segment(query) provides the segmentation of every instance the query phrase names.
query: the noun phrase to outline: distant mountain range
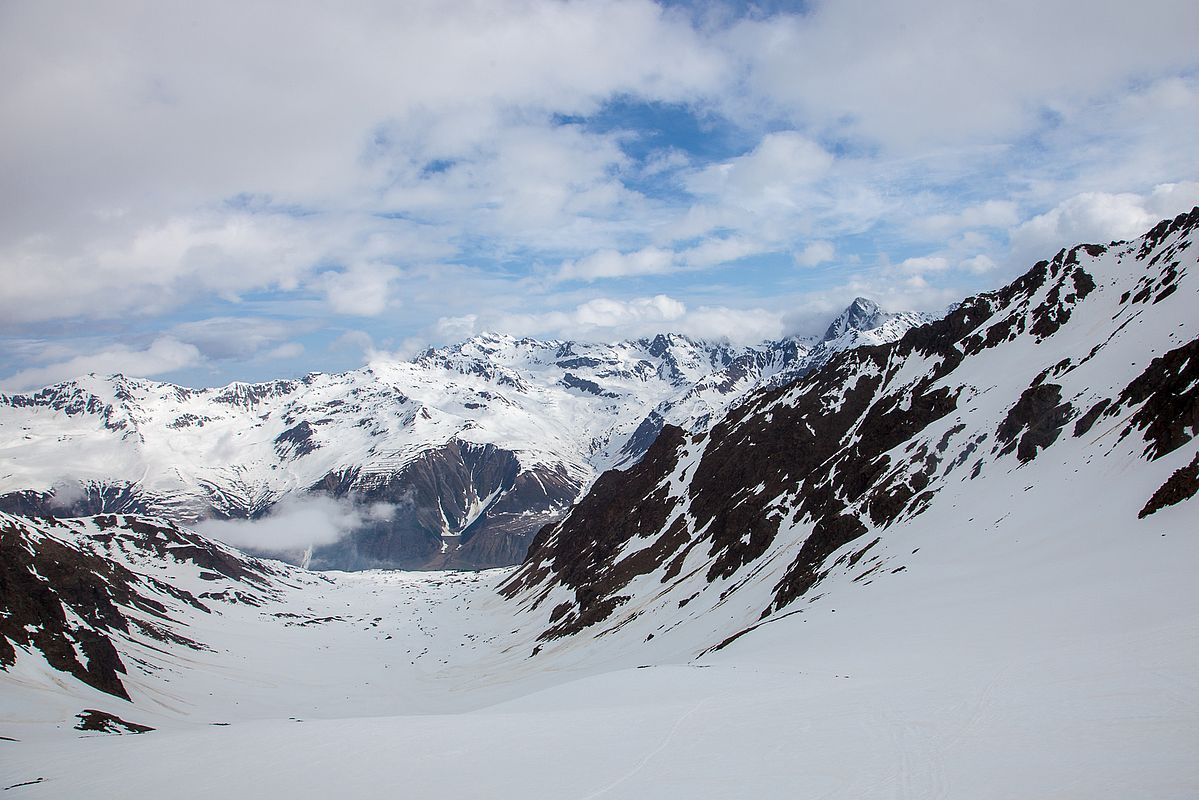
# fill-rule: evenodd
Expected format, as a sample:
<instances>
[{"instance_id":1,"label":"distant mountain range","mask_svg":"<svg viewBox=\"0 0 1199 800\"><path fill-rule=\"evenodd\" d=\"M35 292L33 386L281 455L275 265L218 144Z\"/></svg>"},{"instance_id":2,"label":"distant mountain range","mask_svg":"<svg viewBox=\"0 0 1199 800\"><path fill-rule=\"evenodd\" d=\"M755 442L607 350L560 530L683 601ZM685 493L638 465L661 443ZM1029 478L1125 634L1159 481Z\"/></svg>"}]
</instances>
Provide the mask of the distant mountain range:
<instances>
[{"instance_id":1,"label":"distant mountain range","mask_svg":"<svg viewBox=\"0 0 1199 800\"><path fill-rule=\"evenodd\" d=\"M375 510L339 541L280 553L264 540L261 550L321 569L487 567L519 563L538 528L560 517L603 470L636 464L665 424L702 432L752 390L788 383L825 363L834 353L857 346L893 341L931 317L916 313L889 313L860 297L833 321L822 338L790 338L745 348L673 334L611 344L532 340L490 333L401 362L379 363L351 372L199 390L123 376L89 376L26 394L0 396L0 509L25 514L144 513L190 524L208 518L261 518L288 499L317 493Z\"/></svg>"}]
</instances>

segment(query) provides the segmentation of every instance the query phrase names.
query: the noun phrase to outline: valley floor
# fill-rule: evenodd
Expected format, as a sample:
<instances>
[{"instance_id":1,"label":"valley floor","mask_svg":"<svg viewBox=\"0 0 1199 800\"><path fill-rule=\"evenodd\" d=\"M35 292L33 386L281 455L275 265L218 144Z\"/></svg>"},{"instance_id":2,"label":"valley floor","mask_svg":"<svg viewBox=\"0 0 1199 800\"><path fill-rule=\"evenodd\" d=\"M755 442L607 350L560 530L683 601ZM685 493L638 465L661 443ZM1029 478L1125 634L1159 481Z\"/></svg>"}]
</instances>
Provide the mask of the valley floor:
<instances>
[{"instance_id":1,"label":"valley floor","mask_svg":"<svg viewBox=\"0 0 1199 800\"><path fill-rule=\"evenodd\" d=\"M297 589L288 621L335 620L278 626L270 641L253 641L261 629L224 620L195 635L218 646L178 668L179 695L132 681L137 708L21 666L4 678L4 735L21 741L0 741L0 783L7 797L211 798L216 797L685 798L1062 798L1195 797L1199 785L1199 601L1192 582L1199 544L1181 507L1131 531L1089 526L1086 513L1070 531L1019 524L1003 536L967 530L928 549L917 531L905 534L906 569L864 586L847 575L829 577L820 598L801 604L720 651L696 657L683 640L658 647L613 647L605 660L602 638L530 659L531 645L493 589L505 574L343 574ZM126 718L159 728L144 735L74 735L65 719L83 706L121 711Z\"/></svg>"}]
</instances>

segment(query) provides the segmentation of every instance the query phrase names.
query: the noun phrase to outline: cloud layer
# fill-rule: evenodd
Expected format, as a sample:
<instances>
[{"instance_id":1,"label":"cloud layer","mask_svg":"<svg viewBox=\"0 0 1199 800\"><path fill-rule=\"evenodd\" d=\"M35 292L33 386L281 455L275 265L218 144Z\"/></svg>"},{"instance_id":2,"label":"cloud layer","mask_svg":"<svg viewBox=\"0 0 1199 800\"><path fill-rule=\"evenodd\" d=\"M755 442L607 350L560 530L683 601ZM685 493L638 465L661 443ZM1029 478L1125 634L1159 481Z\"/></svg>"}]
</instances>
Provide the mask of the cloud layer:
<instances>
[{"instance_id":1,"label":"cloud layer","mask_svg":"<svg viewBox=\"0 0 1199 800\"><path fill-rule=\"evenodd\" d=\"M540 335L620 337L669 328L742 339L784 331L797 309L833 306L858 294L926 308L997 283L1063 244L1130 235L1199 201L1199 58L1192 42L1199 6L1170 0L1125 4L1057 0L976 6L937 0L825 2L775 14L733 3L659 4L645 0L377 3L350 6L211 2L188 13L154 3L15 5L2 11L0 65L11 78L0 85L0 281L1 385L24 388L90 371L124 371L200 384L354 366L362 350L399 352L487 326Z\"/></svg>"},{"instance_id":2,"label":"cloud layer","mask_svg":"<svg viewBox=\"0 0 1199 800\"><path fill-rule=\"evenodd\" d=\"M206 520L196 524L195 529L204 535L238 548L267 553L287 553L323 545L333 544L369 522L390 519L395 507L382 503L364 506L348 501L338 500L325 495L289 495L276 504L266 516L256 519Z\"/></svg>"}]
</instances>

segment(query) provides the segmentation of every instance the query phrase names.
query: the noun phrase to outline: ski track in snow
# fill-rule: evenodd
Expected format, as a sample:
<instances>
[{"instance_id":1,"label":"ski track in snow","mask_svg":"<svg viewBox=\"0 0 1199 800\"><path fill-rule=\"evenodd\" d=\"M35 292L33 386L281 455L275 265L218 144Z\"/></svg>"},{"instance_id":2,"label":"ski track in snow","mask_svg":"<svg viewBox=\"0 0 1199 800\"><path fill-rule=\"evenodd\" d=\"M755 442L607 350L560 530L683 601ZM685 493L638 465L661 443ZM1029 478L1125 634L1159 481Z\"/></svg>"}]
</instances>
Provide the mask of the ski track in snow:
<instances>
[{"instance_id":1,"label":"ski track in snow","mask_svg":"<svg viewBox=\"0 0 1199 800\"><path fill-rule=\"evenodd\" d=\"M701 700L679 718L656 747L650 751L629 771L604 787L579 799L580 800L592 800L607 794L639 773L659 754L671 745L683 724L704 706L705 701Z\"/></svg>"}]
</instances>

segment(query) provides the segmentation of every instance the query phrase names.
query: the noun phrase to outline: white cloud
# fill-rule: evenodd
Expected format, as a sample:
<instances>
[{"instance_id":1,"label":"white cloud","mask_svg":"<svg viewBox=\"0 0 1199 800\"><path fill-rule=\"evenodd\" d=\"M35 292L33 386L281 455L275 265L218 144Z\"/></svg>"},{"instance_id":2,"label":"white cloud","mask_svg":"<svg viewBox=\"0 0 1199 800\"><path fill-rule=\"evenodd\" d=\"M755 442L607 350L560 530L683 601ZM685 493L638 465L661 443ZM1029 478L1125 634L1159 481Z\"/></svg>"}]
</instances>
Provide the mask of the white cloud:
<instances>
[{"instance_id":1,"label":"white cloud","mask_svg":"<svg viewBox=\"0 0 1199 800\"><path fill-rule=\"evenodd\" d=\"M964 270L977 274L983 274L996 269L997 265L993 259L983 253L963 260L958 267Z\"/></svg>"},{"instance_id":2,"label":"white cloud","mask_svg":"<svg viewBox=\"0 0 1199 800\"><path fill-rule=\"evenodd\" d=\"M523 335L588 340L612 340L634 338L665 332L680 332L701 338L726 339L741 343L755 343L781 335L783 329L782 314L762 308L732 308L721 306L700 306L693 309L676 299L666 295L628 299L594 298L571 309L550 311L537 314L505 314L483 321L483 326Z\"/></svg>"},{"instance_id":3,"label":"white cloud","mask_svg":"<svg viewBox=\"0 0 1199 800\"><path fill-rule=\"evenodd\" d=\"M1145 206L1151 215L1158 218L1170 218L1186 212L1199 204L1199 182L1195 181L1177 183L1158 184L1145 199Z\"/></svg>"},{"instance_id":4,"label":"white cloud","mask_svg":"<svg viewBox=\"0 0 1199 800\"><path fill-rule=\"evenodd\" d=\"M771 247L748 237L733 235L721 238L709 238L694 246L679 253L678 259L681 264L693 268L707 268L731 263L751 256L770 251Z\"/></svg>"},{"instance_id":5,"label":"white cloud","mask_svg":"<svg viewBox=\"0 0 1199 800\"><path fill-rule=\"evenodd\" d=\"M793 237L802 218L835 203L831 193L837 190L820 184L833 167L834 157L817 143L794 130L765 134L752 152L693 171L683 180L687 190L699 200L683 218L672 223L664 231L679 239L709 235L712 231L731 230L765 241L784 242Z\"/></svg>"},{"instance_id":6,"label":"white cloud","mask_svg":"<svg viewBox=\"0 0 1199 800\"><path fill-rule=\"evenodd\" d=\"M1025 0L981 6L934 0L808 3L802 14L695 14L646 0L492 3L421 0L282 9L217 0L186 16L156 4L74 7L68 16L40 3L9 10L0 29L0 102L10 123L0 128L0 329L15 334L6 371L50 370L77 357L79 335L128 336L128 317L217 361L297 357L293 334L244 324L245 342L161 318L192 306L215 318L294 316L339 331L347 314L372 335L367 349L414 351L421 331L436 339L511 323L549 331L610 332L698 324L704 308L717 329L725 306L772 307L781 291L820 291L851 281L859 263L930 251L885 279L914 297L947 291L960 279L975 289L1077 240L1131 235L1192 201L1199 172L1199 86L1192 35L1199 7L1166 0L1130 5ZM662 290L688 310L673 319L629 312L623 327L583 321L587 302ZM836 266L781 278L765 261L739 274L736 299L714 298L709 270L764 254L792 255L799 266ZM703 142L648 129L618 115L624 103L693 117ZM46 338L50 319L77 339L57 351L18 344ZM621 289L619 281L663 275L650 289ZM402 300L405 315L385 319L384 313Z\"/></svg>"},{"instance_id":7,"label":"white cloud","mask_svg":"<svg viewBox=\"0 0 1199 800\"><path fill-rule=\"evenodd\" d=\"M836 253L835 245L827 241L809 241L800 252L795 254L794 258L796 263L801 266L810 267L816 266L833 260Z\"/></svg>"},{"instance_id":8,"label":"white cloud","mask_svg":"<svg viewBox=\"0 0 1199 800\"><path fill-rule=\"evenodd\" d=\"M826 175L833 163L833 157L820 145L796 131L784 131L765 135L754 150L743 156L699 170L688 178L687 187L693 194L727 198L732 202L759 204L790 204L794 192Z\"/></svg>"},{"instance_id":9,"label":"white cloud","mask_svg":"<svg viewBox=\"0 0 1199 800\"><path fill-rule=\"evenodd\" d=\"M655 323L676 321L687 312L684 304L665 295L657 295L650 298L640 298L629 301L622 301L605 298L597 298L581 305L574 311L574 316L580 325L600 328L621 328L645 322Z\"/></svg>"},{"instance_id":10,"label":"white cloud","mask_svg":"<svg viewBox=\"0 0 1199 800\"><path fill-rule=\"evenodd\" d=\"M235 300L243 292L268 288L295 289L330 243L320 241L330 232L313 229L286 215L206 212L131 229L115 225L96 239L81 243L57 242L48 237L33 237L6 248L0 245L0 271L9 283L0 301L0 310L10 323L74 317L111 318L131 313L158 314L199 295L216 295Z\"/></svg>"},{"instance_id":11,"label":"white cloud","mask_svg":"<svg viewBox=\"0 0 1199 800\"><path fill-rule=\"evenodd\" d=\"M324 292L330 306L337 313L360 316L375 316L381 314L392 302L392 286L402 273L398 267L385 264L356 264L343 271L331 271L321 274L315 282Z\"/></svg>"},{"instance_id":12,"label":"white cloud","mask_svg":"<svg viewBox=\"0 0 1199 800\"><path fill-rule=\"evenodd\" d=\"M461 341L469 338L478 332L476 325L479 317L473 313L461 316L455 317L443 317L438 319L435 325L436 341Z\"/></svg>"},{"instance_id":13,"label":"white cloud","mask_svg":"<svg viewBox=\"0 0 1199 800\"><path fill-rule=\"evenodd\" d=\"M295 322L269 318L222 316L180 323L170 328L170 335L183 342L195 345L206 359L243 359L259 354L299 331L310 329L314 325L309 322Z\"/></svg>"},{"instance_id":14,"label":"white cloud","mask_svg":"<svg viewBox=\"0 0 1199 800\"><path fill-rule=\"evenodd\" d=\"M597 279L666 273L675 267L675 255L668 250L656 247L648 247L631 253L623 253L613 250L602 250L578 261L567 261L562 264L555 276L557 280L579 280L592 281Z\"/></svg>"},{"instance_id":15,"label":"white cloud","mask_svg":"<svg viewBox=\"0 0 1199 800\"><path fill-rule=\"evenodd\" d=\"M1021 0L987 5L951 3L940 0L903 0L881 4L867 0L814 4L804 16L741 22L729 38L752 65L747 72L750 91L742 96L748 104L763 96L774 110L810 124L865 138L895 152L926 152L932 148L1004 141L1041 122L1039 115L1070 100L1119 89L1128 79L1194 66L1195 54L1191 33L1199 24L1199 7L1170 0L1149 0L1135 4Z\"/></svg>"},{"instance_id":16,"label":"white cloud","mask_svg":"<svg viewBox=\"0 0 1199 800\"><path fill-rule=\"evenodd\" d=\"M363 355L365 364L369 365L381 362L386 363L400 361L406 361L412 359L429 346L429 342L426 338L406 337L395 346L389 349L385 347L377 347L372 344L365 349Z\"/></svg>"},{"instance_id":17,"label":"white cloud","mask_svg":"<svg viewBox=\"0 0 1199 800\"><path fill-rule=\"evenodd\" d=\"M698 270L721 266L763 252L768 252L771 248L751 239L739 236L709 238L691 247L677 251L651 246L625 253L612 250L602 250L577 261L569 260L562 263L552 278L556 281L580 280L590 282L594 280L665 274L686 270Z\"/></svg>"},{"instance_id":18,"label":"white cloud","mask_svg":"<svg viewBox=\"0 0 1199 800\"><path fill-rule=\"evenodd\" d=\"M1160 184L1147 194L1125 193L1085 192L1066 199L1055 207L1016 226L1011 232L1012 257L1025 267L1037 260L1051 257L1059 249L1081 243L1105 244L1111 241L1137 237L1162 218L1175 216L1199 203L1199 183Z\"/></svg>"},{"instance_id":19,"label":"white cloud","mask_svg":"<svg viewBox=\"0 0 1199 800\"><path fill-rule=\"evenodd\" d=\"M943 256L925 256L923 257L914 257L906 259L899 264L899 270L916 275L922 275L929 273L944 272L949 266L949 261Z\"/></svg>"},{"instance_id":20,"label":"white cloud","mask_svg":"<svg viewBox=\"0 0 1199 800\"><path fill-rule=\"evenodd\" d=\"M917 226L925 233L932 236L945 237L964 229L985 228L1007 228L1016 224L1019 220L1017 203L1008 200L989 200L982 203L969 206L957 212L936 214L917 220Z\"/></svg>"},{"instance_id":21,"label":"white cloud","mask_svg":"<svg viewBox=\"0 0 1199 800\"><path fill-rule=\"evenodd\" d=\"M235 547L270 553L283 553L334 543L371 521L383 521L391 518L395 509L393 505L382 503L366 506L324 495L288 495L274 505L266 516L256 519L204 520L194 526L197 531L204 535Z\"/></svg>"},{"instance_id":22,"label":"white cloud","mask_svg":"<svg viewBox=\"0 0 1199 800\"><path fill-rule=\"evenodd\" d=\"M8 323L59 318L157 314L205 293L233 299L244 292L302 287L316 265L443 257L455 253L454 236L489 236L514 248L607 246L646 216L618 176L627 165L615 135L559 124L553 115L589 113L615 94L674 102L696 99L728 83L727 57L683 18L645 0L608 3L367 2L350 10L316 7L284 11L216 2L184 17L159 7L74 8L70 20L33 5L7 15L0 36L0 67L18 78L0 85L0 101L13 123L0 130L0 172L11 191L0 192L0 275L25 278L0 303L0 313ZM319 284L335 312L372 315L380 311L378 274ZM250 215L221 203L249 191L269 201ZM380 240L404 225L419 227L415 247Z\"/></svg>"},{"instance_id":23,"label":"white cloud","mask_svg":"<svg viewBox=\"0 0 1199 800\"><path fill-rule=\"evenodd\" d=\"M739 344L755 344L768 340L780 338L784 332L783 315L777 311L760 308L737 309L733 308L701 306L687 313L674 329L697 338L710 339L726 339Z\"/></svg>"},{"instance_id":24,"label":"white cloud","mask_svg":"<svg viewBox=\"0 0 1199 800\"><path fill-rule=\"evenodd\" d=\"M264 358L272 360L285 360L297 358L305 353L305 348L303 344L298 342L286 342L272 349L264 354Z\"/></svg>"},{"instance_id":25,"label":"white cloud","mask_svg":"<svg viewBox=\"0 0 1199 800\"><path fill-rule=\"evenodd\" d=\"M641 169L641 174L647 177L675 171L688 167L691 163L690 158L683 152L673 147L655 153L647 158Z\"/></svg>"},{"instance_id":26,"label":"white cloud","mask_svg":"<svg viewBox=\"0 0 1199 800\"><path fill-rule=\"evenodd\" d=\"M4 386L12 392L36 388L91 373L106 375L118 373L142 377L152 376L203 363L198 347L164 335L155 340L145 349L137 350L124 345L114 345L104 350L37 367L22 370L3 379Z\"/></svg>"}]
</instances>

